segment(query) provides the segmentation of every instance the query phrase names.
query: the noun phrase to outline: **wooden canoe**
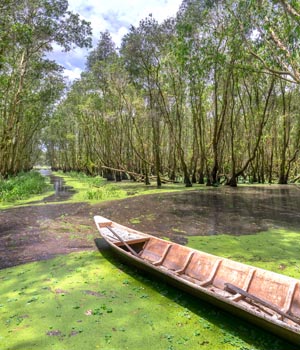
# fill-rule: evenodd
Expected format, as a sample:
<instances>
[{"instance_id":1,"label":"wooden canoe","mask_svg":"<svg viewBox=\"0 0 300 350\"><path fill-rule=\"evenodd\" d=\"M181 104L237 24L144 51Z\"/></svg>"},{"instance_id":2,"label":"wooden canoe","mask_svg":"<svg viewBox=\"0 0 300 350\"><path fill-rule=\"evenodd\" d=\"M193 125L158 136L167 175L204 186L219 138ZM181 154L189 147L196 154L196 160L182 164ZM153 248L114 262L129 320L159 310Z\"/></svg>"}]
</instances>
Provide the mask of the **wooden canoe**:
<instances>
[{"instance_id":1,"label":"wooden canoe","mask_svg":"<svg viewBox=\"0 0 300 350\"><path fill-rule=\"evenodd\" d=\"M160 276L175 286L216 305L266 329L283 338L300 346L300 280L216 256L161 239L126 227L99 216L95 216L94 220L101 235L114 251L131 264Z\"/></svg>"}]
</instances>

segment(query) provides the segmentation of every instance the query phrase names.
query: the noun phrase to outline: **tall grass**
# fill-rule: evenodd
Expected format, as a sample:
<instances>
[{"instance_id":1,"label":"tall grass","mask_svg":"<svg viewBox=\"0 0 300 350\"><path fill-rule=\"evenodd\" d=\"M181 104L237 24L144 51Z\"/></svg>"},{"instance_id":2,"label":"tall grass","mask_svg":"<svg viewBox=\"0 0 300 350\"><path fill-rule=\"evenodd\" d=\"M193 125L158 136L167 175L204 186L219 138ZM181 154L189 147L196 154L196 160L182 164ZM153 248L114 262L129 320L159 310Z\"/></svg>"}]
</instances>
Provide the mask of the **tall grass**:
<instances>
[{"instance_id":1,"label":"tall grass","mask_svg":"<svg viewBox=\"0 0 300 350\"><path fill-rule=\"evenodd\" d=\"M33 195L40 194L50 189L50 185L46 178L39 173L34 171L30 172L24 173L19 173L17 176L11 177L5 180L0 180L0 202L11 202L28 198Z\"/></svg>"}]
</instances>

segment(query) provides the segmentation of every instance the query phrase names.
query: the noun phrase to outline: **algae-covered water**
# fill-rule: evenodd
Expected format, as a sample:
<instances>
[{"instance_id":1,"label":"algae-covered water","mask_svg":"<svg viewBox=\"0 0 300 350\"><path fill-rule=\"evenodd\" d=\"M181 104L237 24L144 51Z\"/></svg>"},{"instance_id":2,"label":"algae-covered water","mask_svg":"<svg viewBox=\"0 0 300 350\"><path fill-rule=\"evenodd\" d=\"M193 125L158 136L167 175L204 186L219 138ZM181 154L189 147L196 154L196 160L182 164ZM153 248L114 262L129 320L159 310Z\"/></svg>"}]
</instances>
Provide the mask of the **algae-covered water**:
<instances>
[{"instance_id":1,"label":"algae-covered water","mask_svg":"<svg viewBox=\"0 0 300 350\"><path fill-rule=\"evenodd\" d=\"M121 263L113 257L108 249L94 252L75 253L46 261L31 263L0 271L0 350L26 349L61 350L77 349L136 350L140 349L175 350L185 349L260 350L291 350L296 348L270 334L216 308L167 285L163 281L155 279ZM299 278L300 259L296 248L290 251L287 259L283 259L280 249L271 251L268 257L258 247L268 242L268 234L262 232L259 236L259 244L248 236L236 237L221 236L219 241L214 237L192 237L189 241L190 246L205 248L209 252L228 256L228 247L232 247L231 251L235 258L243 257L246 261L261 260L265 267L280 270L282 263L287 267L282 271ZM292 245L296 232L280 232L281 240L287 244Z\"/></svg>"}]
</instances>

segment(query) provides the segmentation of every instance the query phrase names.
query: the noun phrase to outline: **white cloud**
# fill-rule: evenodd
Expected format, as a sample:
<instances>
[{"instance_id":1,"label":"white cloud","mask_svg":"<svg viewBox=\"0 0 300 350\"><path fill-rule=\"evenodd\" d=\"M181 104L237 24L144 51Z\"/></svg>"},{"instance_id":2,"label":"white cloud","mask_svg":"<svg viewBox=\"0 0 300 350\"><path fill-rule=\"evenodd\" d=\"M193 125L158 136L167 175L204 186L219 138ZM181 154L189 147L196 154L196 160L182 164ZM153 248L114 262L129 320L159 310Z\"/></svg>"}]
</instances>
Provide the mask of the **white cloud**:
<instances>
[{"instance_id":1,"label":"white cloud","mask_svg":"<svg viewBox=\"0 0 300 350\"><path fill-rule=\"evenodd\" d=\"M79 13L82 18L90 22L93 29L93 43L95 46L102 31L109 30L115 43L119 48L123 36L128 32L130 25L138 26L140 20L146 17L151 13L154 18L160 22L169 17L175 16L178 10L182 0L148 0L147 2L144 0L69 0L69 8L72 12ZM80 73L84 68L86 58L88 51L81 49L76 49L69 53L60 53L56 48L50 56L50 58L55 59L66 68L64 73L72 80L80 77Z\"/></svg>"},{"instance_id":2,"label":"white cloud","mask_svg":"<svg viewBox=\"0 0 300 350\"><path fill-rule=\"evenodd\" d=\"M70 81L74 81L75 79L79 79L82 72L82 69L78 67L74 67L71 69L65 69L64 72L64 76L66 76Z\"/></svg>"},{"instance_id":3,"label":"white cloud","mask_svg":"<svg viewBox=\"0 0 300 350\"><path fill-rule=\"evenodd\" d=\"M124 26L122 27L120 27L116 33L111 33L112 38L115 43L117 47L120 47L122 39L128 32L128 28Z\"/></svg>"}]
</instances>

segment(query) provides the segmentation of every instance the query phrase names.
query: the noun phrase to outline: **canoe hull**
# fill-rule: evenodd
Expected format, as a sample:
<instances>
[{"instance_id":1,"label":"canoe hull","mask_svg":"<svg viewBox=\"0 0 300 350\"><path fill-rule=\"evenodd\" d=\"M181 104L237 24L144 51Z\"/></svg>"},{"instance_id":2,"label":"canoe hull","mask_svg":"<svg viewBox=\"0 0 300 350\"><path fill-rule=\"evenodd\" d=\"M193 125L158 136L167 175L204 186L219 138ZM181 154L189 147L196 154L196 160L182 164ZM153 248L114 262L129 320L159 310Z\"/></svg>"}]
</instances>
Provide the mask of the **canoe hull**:
<instances>
[{"instance_id":1,"label":"canoe hull","mask_svg":"<svg viewBox=\"0 0 300 350\"><path fill-rule=\"evenodd\" d=\"M95 217L95 221L100 234L112 249L123 261L158 277L170 284L186 292L227 311L275 334L291 342L300 346L300 325L298 319L300 300L299 292L300 284L298 280L268 271L215 256L154 237L112 222L102 217ZM247 298L251 300L252 293L257 291L256 300L263 302L272 310L275 317L271 317L270 313L251 303L245 301L241 294L232 294L226 290L226 285L236 286L240 283L243 278L243 288L238 292L247 291ZM260 295L266 288L270 286L269 298L263 300ZM274 306L274 301L282 304L283 296L285 312ZM281 292L284 287L287 292L280 295L276 291ZM289 310L293 311L292 315L288 314ZM270 299L273 303L265 301Z\"/></svg>"}]
</instances>

